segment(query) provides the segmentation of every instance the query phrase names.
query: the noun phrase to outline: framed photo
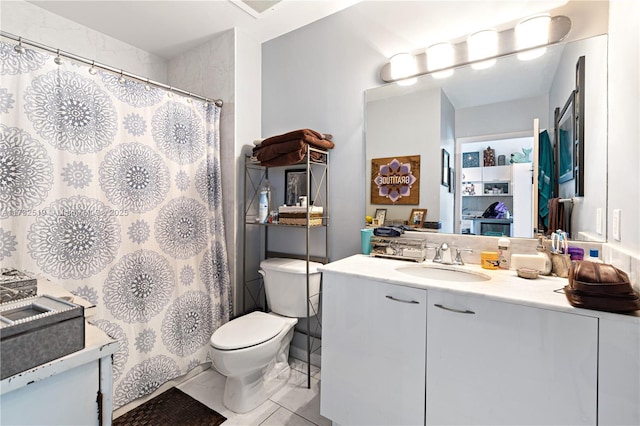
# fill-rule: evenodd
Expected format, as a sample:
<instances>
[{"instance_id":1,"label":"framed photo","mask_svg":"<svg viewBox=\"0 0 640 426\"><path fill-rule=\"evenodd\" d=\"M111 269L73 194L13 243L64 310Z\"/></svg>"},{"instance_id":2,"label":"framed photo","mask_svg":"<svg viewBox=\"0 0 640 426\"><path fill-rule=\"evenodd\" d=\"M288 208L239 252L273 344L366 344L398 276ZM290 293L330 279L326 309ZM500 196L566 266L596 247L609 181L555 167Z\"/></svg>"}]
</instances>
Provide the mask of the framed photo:
<instances>
[{"instance_id":1,"label":"framed photo","mask_svg":"<svg viewBox=\"0 0 640 426\"><path fill-rule=\"evenodd\" d=\"M454 168L449 167L449 193L455 193L456 181L455 176L455 172Z\"/></svg>"},{"instance_id":2,"label":"framed photo","mask_svg":"<svg viewBox=\"0 0 640 426\"><path fill-rule=\"evenodd\" d=\"M479 152L475 151L477 152L466 152L462 154L462 167L465 168L478 167L480 166L479 157Z\"/></svg>"},{"instance_id":3,"label":"framed photo","mask_svg":"<svg viewBox=\"0 0 640 426\"><path fill-rule=\"evenodd\" d=\"M408 222L411 227L421 228L422 227L427 215L427 209L412 209Z\"/></svg>"},{"instance_id":4,"label":"framed photo","mask_svg":"<svg viewBox=\"0 0 640 426\"><path fill-rule=\"evenodd\" d=\"M307 196L307 176L306 169L289 169L285 171L285 204L288 206L295 206L300 201L298 197Z\"/></svg>"},{"instance_id":5,"label":"framed photo","mask_svg":"<svg viewBox=\"0 0 640 426\"><path fill-rule=\"evenodd\" d=\"M383 226L386 218L387 209L376 209L374 218L378 220L378 224Z\"/></svg>"},{"instance_id":6,"label":"framed photo","mask_svg":"<svg viewBox=\"0 0 640 426\"><path fill-rule=\"evenodd\" d=\"M558 183L563 183L574 179L575 147L575 141L576 137L575 128L575 114L574 110L575 100L575 91L572 91L562 110L556 109L555 120L556 145L558 162L557 163L557 173Z\"/></svg>"},{"instance_id":7,"label":"framed photo","mask_svg":"<svg viewBox=\"0 0 640 426\"><path fill-rule=\"evenodd\" d=\"M441 185L447 187L449 186L449 152L445 149L441 149Z\"/></svg>"}]
</instances>

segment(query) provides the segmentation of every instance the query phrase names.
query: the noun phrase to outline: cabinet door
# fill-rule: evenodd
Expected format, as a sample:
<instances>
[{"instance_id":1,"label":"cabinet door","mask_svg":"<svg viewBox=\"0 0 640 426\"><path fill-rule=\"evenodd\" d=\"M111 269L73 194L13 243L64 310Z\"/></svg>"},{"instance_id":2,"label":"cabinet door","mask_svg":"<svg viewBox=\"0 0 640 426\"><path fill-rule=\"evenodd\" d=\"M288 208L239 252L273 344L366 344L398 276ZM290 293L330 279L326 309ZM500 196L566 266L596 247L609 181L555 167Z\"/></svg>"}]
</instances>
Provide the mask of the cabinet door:
<instances>
[{"instance_id":1,"label":"cabinet door","mask_svg":"<svg viewBox=\"0 0 640 426\"><path fill-rule=\"evenodd\" d=\"M477 182L482 181L482 167L473 167L469 168L463 168L462 171L461 182Z\"/></svg>"},{"instance_id":2,"label":"cabinet door","mask_svg":"<svg viewBox=\"0 0 640 426\"><path fill-rule=\"evenodd\" d=\"M424 425L426 313L426 290L404 287L325 271L323 277L323 300L321 414L336 423L346 425Z\"/></svg>"},{"instance_id":3,"label":"cabinet door","mask_svg":"<svg viewBox=\"0 0 640 426\"><path fill-rule=\"evenodd\" d=\"M430 291L427 318L427 371L426 424L480 424L503 425L531 424L540 425L597 424L597 361L598 323L596 318L564 313L471 297Z\"/></svg>"},{"instance_id":4,"label":"cabinet door","mask_svg":"<svg viewBox=\"0 0 640 426\"><path fill-rule=\"evenodd\" d=\"M484 182L503 181L511 181L511 166L510 165L506 166L500 166L482 167L482 179Z\"/></svg>"}]
</instances>

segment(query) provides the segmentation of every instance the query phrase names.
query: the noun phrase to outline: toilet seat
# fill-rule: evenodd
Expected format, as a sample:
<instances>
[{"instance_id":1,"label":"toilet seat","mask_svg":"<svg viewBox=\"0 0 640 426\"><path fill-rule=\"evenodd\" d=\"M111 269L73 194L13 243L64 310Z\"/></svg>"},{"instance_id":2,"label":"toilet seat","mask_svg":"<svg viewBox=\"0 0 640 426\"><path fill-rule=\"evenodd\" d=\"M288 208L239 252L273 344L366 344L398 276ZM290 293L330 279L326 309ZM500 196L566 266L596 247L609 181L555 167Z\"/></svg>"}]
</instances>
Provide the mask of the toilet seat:
<instances>
[{"instance_id":1,"label":"toilet seat","mask_svg":"<svg viewBox=\"0 0 640 426\"><path fill-rule=\"evenodd\" d=\"M223 325L214 332L211 338L210 342L213 347L222 350L235 350L258 345L272 339L280 333L286 324L285 320L276 316L262 312L256 311L233 320Z\"/></svg>"}]
</instances>

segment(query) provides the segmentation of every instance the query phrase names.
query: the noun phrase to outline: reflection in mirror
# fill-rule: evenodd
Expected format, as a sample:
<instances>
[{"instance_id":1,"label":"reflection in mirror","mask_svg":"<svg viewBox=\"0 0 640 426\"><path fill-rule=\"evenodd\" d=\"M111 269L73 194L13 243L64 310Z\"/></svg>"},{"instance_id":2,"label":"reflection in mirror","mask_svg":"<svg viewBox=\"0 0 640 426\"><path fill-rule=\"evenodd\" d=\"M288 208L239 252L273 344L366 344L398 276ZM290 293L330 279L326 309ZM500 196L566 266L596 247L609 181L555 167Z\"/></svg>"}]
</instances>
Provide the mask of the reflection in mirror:
<instances>
[{"instance_id":1,"label":"reflection in mirror","mask_svg":"<svg viewBox=\"0 0 640 426\"><path fill-rule=\"evenodd\" d=\"M538 139L554 144L554 112L556 108L562 109L576 86L576 64L579 57L585 56L584 147L584 196L576 197L574 181L569 179L550 192L548 197L566 199L573 210L567 220L572 240L606 241L606 216L607 90L607 35L551 46L545 55L530 61L519 61L515 55L499 59L494 67L483 70L474 70L470 67L457 68L452 78L435 79L428 75L420 77L415 85L402 87L392 83L366 91L366 140L367 194L371 193L371 159L378 158L420 155L420 195L418 205L372 204L368 197L366 211L370 216L378 208L387 208L386 221L405 222L412 208L428 209L425 224L434 232L531 237L537 228L539 213L549 207L545 199L538 206L537 184L531 184L540 151ZM501 222L492 222L473 216L481 216L492 204L501 202L509 213L502 213ZM451 155L450 188L442 185L441 149L446 149ZM478 171L464 166L463 153L477 153ZM484 150L493 149L494 166L484 167ZM472 183L474 188L473 195L469 193Z\"/></svg>"}]
</instances>

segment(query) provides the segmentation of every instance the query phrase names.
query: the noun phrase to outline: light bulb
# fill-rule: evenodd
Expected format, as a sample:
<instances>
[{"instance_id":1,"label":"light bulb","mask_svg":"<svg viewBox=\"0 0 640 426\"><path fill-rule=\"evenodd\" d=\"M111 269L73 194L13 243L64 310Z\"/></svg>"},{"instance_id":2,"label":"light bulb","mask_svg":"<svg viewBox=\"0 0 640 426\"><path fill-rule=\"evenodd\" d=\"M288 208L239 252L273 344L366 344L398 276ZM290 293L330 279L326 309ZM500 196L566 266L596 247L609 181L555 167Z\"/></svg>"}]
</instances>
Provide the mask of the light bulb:
<instances>
[{"instance_id":1,"label":"light bulb","mask_svg":"<svg viewBox=\"0 0 640 426\"><path fill-rule=\"evenodd\" d=\"M498 34L496 30L490 29L476 32L468 36L467 42L468 48L468 58L469 62L474 62L471 67L478 70L488 68L492 66L496 63L496 58L483 61L479 60L497 55L498 47Z\"/></svg>"},{"instance_id":2,"label":"light bulb","mask_svg":"<svg viewBox=\"0 0 640 426\"><path fill-rule=\"evenodd\" d=\"M431 46L426 49L427 61L427 70L431 72L435 70L445 69L441 71L436 71L431 74L434 78L444 78L453 75L454 71L452 67L454 58L454 49L451 43L446 42L442 43L438 43Z\"/></svg>"},{"instance_id":3,"label":"light bulb","mask_svg":"<svg viewBox=\"0 0 640 426\"><path fill-rule=\"evenodd\" d=\"M529 49L533 47L546 45L549 41L549 28L551 17L546 15L528 18L518 23L515 28L516 46L517 50ZM542 55L547 51L545 46L540 48L518 53L517 57L521 60L530 60L538 57Z\"/></svg>"}]
</instances>

